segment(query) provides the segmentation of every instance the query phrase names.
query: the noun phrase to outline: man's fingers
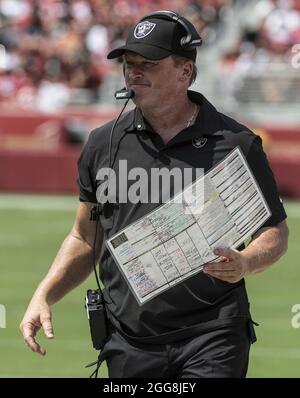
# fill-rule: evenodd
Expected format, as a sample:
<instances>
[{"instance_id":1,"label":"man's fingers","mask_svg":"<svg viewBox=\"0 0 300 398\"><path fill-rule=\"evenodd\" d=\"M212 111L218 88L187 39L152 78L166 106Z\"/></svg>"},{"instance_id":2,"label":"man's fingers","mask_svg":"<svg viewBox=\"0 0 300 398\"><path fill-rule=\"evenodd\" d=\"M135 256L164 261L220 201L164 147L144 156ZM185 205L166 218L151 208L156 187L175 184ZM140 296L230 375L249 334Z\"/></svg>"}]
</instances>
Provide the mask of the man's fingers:
<instances>
[{"instance_id":1,"label":"man's fingers","mask_svg":"<svg viewBox=\"0 0 300 398\"><path fill-rule=\"evenodd\" d=\"M41 319L42 327L47 338L51 339L54 338L53 328L52 326L51 319L50 317L46 317L48 318Z\"/></svg>"},{"instance_id":2,"label":"man's fingers","mask_svg":"<svg viewBox=\"0 0 300 398\"><path fill-rule=\"evenodd\" d=\"M203 266L203 270L204 272L209 271L229 272L233 272L236 271L237 267L235 262L233 261L229 262L225 262L227 263L222 262L218 263L208 263Z\"/></svg>"},{"instance_id":3,"label":"man's fingers","mask_svg":"<svg viewBox=\"0 0 300 398\"><path fill-rule=\"evenodd\" d=\"M52 325L51 320L51 310L49 306L45 301L40 302L36 299L32 301L26 312L19 328L23 336L24 340L26 344L32 351L37 353L41 355L45 355L46 351L43 347L38 344L35 337L38 331L42 328L47 338L51 339L54 337Z\"/></svg>"},{"instance_id":4,"label":"man's fingers","mask_svg":"<svg viewBox=\"0 0 300 398\"><path fill-rule=\"evenodd\" d=\"M33 337L26 337L28 338L24 338L24 340L26 344L32 351L41 355L44 356L46 353L45 349L39 345Z\"/></svg>"},{"instance_id":5,"label":"man's fingers","mask_svg":"<svg viewBox=\"0 0 300 398\"><path fill-rule=\"evenodd\" d=\"M235 249L225 248L217 248L214 250L214 254L225 257L231 260L237 259L239 257L240 253L240 252Z\"/></svg>"},{"instance_id":6,"label":"man's fingers","mask_svg":"<svg viewBox=\"0 0 300 398\"><path fill-rule=\"evenodd\" d=\"M20 327L20 328L24 338L24 340L27 346L34 352L38 353L44 356L46 352L44 348L39 345L36 341L34 337L39 327L34 325L35 324L29 324L25 325Z\"/></svg>"},{"instance_id":7,"label":"man's fingers","mask_svg":"<svg viewBox=\"0 0 300 398\"><path fill-rule=\"evenodd\" d=\"M214 251L215 254L221 257L221 261L213 263L208 263L203 266L203 272L211 276L222 280L231 283L237 282L242 279L245 275L245 263L240 252L235 249L225 248L216 248Z\"/></svg>"},{"instance_id":8,"label":"man's fingers","mask_svg":"<svg viewBox=\"0 0 300 398\"><path fill-rule=\"evenodd\" d=\"M235 276L234 275L215 271L211 272L207 272L207 274L211 275L213 277L230 283L234 283L238 281L240 279Z\"/></svg>"}]
</instances>

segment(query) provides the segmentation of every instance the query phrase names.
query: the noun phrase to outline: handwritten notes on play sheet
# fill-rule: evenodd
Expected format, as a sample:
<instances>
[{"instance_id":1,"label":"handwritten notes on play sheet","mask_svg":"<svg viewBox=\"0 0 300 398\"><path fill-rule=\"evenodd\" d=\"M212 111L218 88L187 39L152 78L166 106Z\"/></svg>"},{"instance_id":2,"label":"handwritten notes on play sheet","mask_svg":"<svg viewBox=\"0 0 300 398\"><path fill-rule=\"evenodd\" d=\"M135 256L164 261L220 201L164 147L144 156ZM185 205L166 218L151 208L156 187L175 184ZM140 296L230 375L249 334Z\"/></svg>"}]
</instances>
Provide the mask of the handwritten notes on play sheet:
<instances>
[{"instance_id":1,"label":"handwritten notes on play sheet","mask_svg":"<svg viewBox=\"0 0 300 398\"><path fill-rule=\"evenodd\" d=\"M142 218L128 226L105 242L119 268L140 305L202 270L204 263L218 261L218 257L212 251L218 247L226 247L237 248L248 238L261 227L271 214L267 204L239 147L237 147L222 161L214 167L206 174L173 198ZM190 196L197 191L197 195Z\"/></svg>"}]
</instances>

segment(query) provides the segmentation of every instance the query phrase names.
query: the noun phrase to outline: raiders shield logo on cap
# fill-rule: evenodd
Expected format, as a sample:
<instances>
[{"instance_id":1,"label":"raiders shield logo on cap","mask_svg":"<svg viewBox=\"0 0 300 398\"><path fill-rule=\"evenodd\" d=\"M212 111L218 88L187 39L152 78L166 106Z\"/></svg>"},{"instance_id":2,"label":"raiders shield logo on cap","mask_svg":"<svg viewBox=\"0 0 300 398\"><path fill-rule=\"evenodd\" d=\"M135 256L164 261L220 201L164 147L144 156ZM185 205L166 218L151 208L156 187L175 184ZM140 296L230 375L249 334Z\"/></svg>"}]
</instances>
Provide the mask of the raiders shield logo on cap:
<instances>
[{"instance_id":1,"label":"raiders shield logo on cap","mask_svg":"<svg viewBox=\"0 0 300 398\"><path fill-rule=\"evenodd\" d=\"M203 147L205 146L207 142L207 138L193 138L192 143L193 146L198 149Z\"/></svg>"},{"instance_id":2,"label":"raiders shield logo on cap","mask_svg":"<svg viewBox=\"0 0 300 398\"><path fill-rule=\"evenodd\" d=\"M144 22L140 22L135 28L134 33L134 37L138 39L141 39L145 37L151 33L156 25L155 23L152 23L148 21L142 21Z\"/></svg>"}]
</instances>

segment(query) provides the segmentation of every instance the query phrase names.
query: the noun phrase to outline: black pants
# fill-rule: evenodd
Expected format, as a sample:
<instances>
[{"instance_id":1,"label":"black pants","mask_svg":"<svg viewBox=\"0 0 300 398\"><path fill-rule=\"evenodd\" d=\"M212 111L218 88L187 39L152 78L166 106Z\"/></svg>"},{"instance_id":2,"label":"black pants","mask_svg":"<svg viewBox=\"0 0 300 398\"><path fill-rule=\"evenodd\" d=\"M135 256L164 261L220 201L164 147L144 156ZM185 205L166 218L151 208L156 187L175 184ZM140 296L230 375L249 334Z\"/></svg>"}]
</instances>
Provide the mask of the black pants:
<instances>
[{"instance_id":1,"label":"black pants","mask_svg":"<svg viewBox=\"0 0 300 398\"><path fill-rule=\"evenodd\" d=\"M146 345L138 343L130 343L116 331L112 333L100 356L107 361L109 378L167 378L171 377L180 378L240 378L245 377L248 369L249 352L251 341L251 335L248 328L253 326L246 323L242 323L228 326L188 339L173 343L161 345Z\"/></svg>"}]
</instances>

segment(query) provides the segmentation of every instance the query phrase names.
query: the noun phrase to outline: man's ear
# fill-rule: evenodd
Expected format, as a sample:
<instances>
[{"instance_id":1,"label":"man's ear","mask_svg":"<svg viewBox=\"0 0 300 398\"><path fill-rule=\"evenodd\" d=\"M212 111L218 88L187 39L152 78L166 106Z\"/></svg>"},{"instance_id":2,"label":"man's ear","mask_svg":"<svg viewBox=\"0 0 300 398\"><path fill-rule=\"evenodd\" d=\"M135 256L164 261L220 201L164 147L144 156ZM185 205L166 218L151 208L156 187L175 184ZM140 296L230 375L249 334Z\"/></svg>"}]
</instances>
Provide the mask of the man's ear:
<instances>
[{"instance_id":1,"label":"man's ear","mask_svg":"<svg viewBox=\"0 0 300 398\"><path fill-rule=\"evenodd\" d=\"M182 67L182 70L180 78L181 81L190 80L190 79L192 75L193 70L193 66L191 62L185 62Z\"/></svg>"},{"instance_id":2,"label":"man's ear","mask_svg":"<svg viewBox=\"0 0 300 398\"><path fill-rule=\"evenodd\" d=\"M192 62L186 62L184 65L184 74L190 79L192 75L193 71L193 66Z\"/></svg>"}]
</instances>

